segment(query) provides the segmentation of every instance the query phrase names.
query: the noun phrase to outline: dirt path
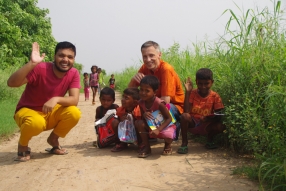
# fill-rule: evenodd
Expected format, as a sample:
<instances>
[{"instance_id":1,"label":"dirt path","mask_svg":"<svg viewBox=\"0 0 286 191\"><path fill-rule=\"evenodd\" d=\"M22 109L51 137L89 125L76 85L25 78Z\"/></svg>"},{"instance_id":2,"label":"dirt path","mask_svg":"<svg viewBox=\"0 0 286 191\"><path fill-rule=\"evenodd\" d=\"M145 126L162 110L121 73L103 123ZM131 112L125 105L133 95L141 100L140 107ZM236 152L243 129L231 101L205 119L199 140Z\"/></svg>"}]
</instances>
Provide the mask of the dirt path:
<instances>
[{"instance_id":1,"label":"dirt path","mask_svg":"<svg viewBox=\"0 0 286 191\"><path fill-rule=\"evenodd\" d=\"M62 146L68 149L69 154L64 156L52 155L45 152L44 149L50 146L45 142L50 132L45 132L33 138L29 145L32 150L32 158L29 162L21 163L12 161L16 155L16 151L19 134L16 134L11 140L0 143L0 190L6 191L23 190L27 190L31 191L36 190L43 191L64 190L79 190L83 191L88 190L134 190L138 191L161 190L226 191L254 191L258 190L258 186L254 183L231 175L231 169L241 161L230 157L221 149L211 150L206 150L200 143L191 143L189 147L189 155L180 155L175 153L171 156L161 156L163 145L162 141L153 144L152 149L152 155L145 159L137 158L137 150L136 146L132 146L127 150L117 153L110 152L111 147L103 149L99 149L92 146L92 142L95 138L94 128L93 124L96 106L92 106L90 102L85 102L82 94L78 105L82 112L82 117L78 125L72 129L65 139L60 140ZM179 143L173 145L173 150L177 150ZM118 94L116 98L118 104L120 105L120 98Z\"/></svg>"}]
</instances>

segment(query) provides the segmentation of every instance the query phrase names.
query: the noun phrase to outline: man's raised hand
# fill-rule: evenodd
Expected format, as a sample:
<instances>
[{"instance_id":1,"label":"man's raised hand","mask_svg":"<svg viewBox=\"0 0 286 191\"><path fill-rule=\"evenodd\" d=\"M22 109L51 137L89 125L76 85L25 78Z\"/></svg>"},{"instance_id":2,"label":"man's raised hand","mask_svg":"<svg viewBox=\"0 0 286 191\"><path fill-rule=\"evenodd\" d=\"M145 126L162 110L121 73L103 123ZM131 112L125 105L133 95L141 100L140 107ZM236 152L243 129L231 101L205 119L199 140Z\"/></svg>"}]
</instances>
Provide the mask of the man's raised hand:
<instances>
[{"instance_id":1,"label":"man's raised hand","mask_svg":"<svg viewBox=\"0 0 286 191\"><path fill-rule=\"evenodd\" d=\"M38 43L36 42L35 41L32 45L32 50L30 60L32 63L36 65L37 64L43 61L44 57L45 57L45 53L42 53L42 55L40 55L40 48Z\"/></svg>"}]
</instances>

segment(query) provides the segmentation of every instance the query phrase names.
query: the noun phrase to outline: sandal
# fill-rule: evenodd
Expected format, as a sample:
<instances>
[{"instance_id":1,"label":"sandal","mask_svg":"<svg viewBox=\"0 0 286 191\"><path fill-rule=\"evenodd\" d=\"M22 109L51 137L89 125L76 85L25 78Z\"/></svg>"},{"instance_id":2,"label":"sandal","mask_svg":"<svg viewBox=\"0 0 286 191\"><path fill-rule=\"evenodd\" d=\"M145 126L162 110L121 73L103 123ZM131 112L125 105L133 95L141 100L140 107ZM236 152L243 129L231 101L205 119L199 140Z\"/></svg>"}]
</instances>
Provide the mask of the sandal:
<instances>
[{"instance_id":1,"label":"sandal","mask_svg":"<svg viewBox=\"0 0 286 191\"><path fill-rule=\"evenodd\" d=\"M29 161L31 156L30 157L31 152L29 147L27 151L20 152L18 151L17 155L19 156L13 160L15 161L24 162L25 162Z\"/></svg>"},{"instance_id":2,"label":"sandal","mask_svg":"<svg viewBox=\"0 0 286 191\"><path fill-rule=\"evenodd\" d=\"M164 148L163 153L162 151L162 155L172 155L172 148L171 147L169 148Z\"/></svg>"},{"instance_id":3,"label":"sandal","mask_svg":"<svg viewBox=\"0 0 286 191\"><path fill-rule=\"evenodd\" d=\"M218 146L213 142L207 142L205 146L207 149L216 149Z\"/></svg>"},{"instance_id":4,"label":"sandal","mask_svg":"<svg viewBox=\"0 0 286 191\"><path fill-rule=\"evenodd\" d=\"M140 152L139 150L138 157L141 158L145 158L151 155L151 150L150 145L148 149L146 145L141 145L140 148Z\"/></svg>"},{"instance_id":5,"label":"sandal","mask_svg":"<svg viewBox=\"0 0 286 191\"><path fill-rule=\"evenodd\" d=\"M116 144L111 150L111 152L119 152L126 149L128 146L126 143L119 143L121 144Z\"/></svg>"},{"instance_id":6,"label":"sandal","mask_svg":"<svg viewBox=\"0 0 286 191\"><path fill-rule=\"evenodd\" d=\"M55 147L45 149L45 151L49 152L50 154L63 155L68 154L67 150L62 148L60 147L62 146L53 146ZM57 150L61 151L63 152L57 152Z\"/></svg>"},{"instance_id":7,"label":"sandal","mask_svg":"<svg viewBox=\"0 0 286 191\"><path fill-rule=\"evenodd\" d=\"M177 150L177 153L182 154L187 154L188 152L188 147L186 146L182 146L178 148L180 149Z\"/></svg>"}]
</instances>

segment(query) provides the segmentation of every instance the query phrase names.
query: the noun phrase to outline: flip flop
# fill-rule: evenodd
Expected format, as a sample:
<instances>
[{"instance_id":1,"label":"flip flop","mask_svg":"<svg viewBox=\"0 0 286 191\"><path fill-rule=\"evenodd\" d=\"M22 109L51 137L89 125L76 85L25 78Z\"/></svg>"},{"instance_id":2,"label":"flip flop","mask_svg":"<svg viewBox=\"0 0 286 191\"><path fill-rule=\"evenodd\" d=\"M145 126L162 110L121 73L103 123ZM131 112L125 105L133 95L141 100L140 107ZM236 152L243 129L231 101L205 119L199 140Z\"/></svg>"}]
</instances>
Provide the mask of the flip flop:
<instances>
[{"instance_id":1,"label":"flip flop","mask_svg":"<svg viewBox=\"0 0 286 191\"><path fill-rule=\"evenodd\" d=\"M116 144L111 150L111 152L119 152L126 149L128 147L127 144L123 143L119 143L121 144Z\"/></svg>"},{"instance_id":2,"label":"flip flop","mask_svg":"<svg viewBox=\"0 0 286 191\"><path fill-rule=\"evenodd\" d=\"M218 146L213 142L207 142L205 146L207 149L216 149Z\"/></svg>"},{"instance_id":3,"label":"flip flop","mask_svg":"<svg viewBox=\"0 0 286 191\"><path fill-rule=\"evenodd\" d=\"M162 155L169 156L167 155L172 155L172 148L171 147L167 149L164 148L163 153L162 151Z\"/></svg>"},{"instance_id":4,"label":"flip flop","mask_svg":"<svg viewBox=\"0 0 286 191\"><path fill-rule=\"evenodd\" d=\"M68 154L68 153L66 149L63 149L59 146L53 146L55 147L45 149L45 151L49 152L51 154L59 155L63 155ZM54 151L59 150L63 151L63 153L59 154L61 153L57 153Z\"/></svg>"},{"instance_id":5,"label":"flip flop","mask_svg":"<svg viewBox=\"0 0 286 191\"><path fill-rule=\"evenodd\" d=\"M182 154L187 154L188 152L188 147L186 146L182 146L178 148L180 149L177 150L177 153Z\"/></svg>"},{"instance_id":6,"label":"flip flop","mask_svg":"<svg viewBox=\"0 0 286 191\"><path fill-rule=\"evenodd\" d=\"M14 161L25 162L29 161L31 159L26 157L28 156L26 155L29 155L31 158L30 154L31 154L30 147L29 150L23 152L19 152L17 153L18 157L14 159Z\"/></svg>"},{"instance_id":7,"label":"flip flop","mask_svg":"<svg viewBox=\"0 0 286 191\"><path fill-rule=\"evenodd\" d=\"M150 148L148 149L145 145L141 145L140 148L140 152L139 150L138 157L141 158L145 158L151 155L151 149Z\"/></svg>"}]
</instances>

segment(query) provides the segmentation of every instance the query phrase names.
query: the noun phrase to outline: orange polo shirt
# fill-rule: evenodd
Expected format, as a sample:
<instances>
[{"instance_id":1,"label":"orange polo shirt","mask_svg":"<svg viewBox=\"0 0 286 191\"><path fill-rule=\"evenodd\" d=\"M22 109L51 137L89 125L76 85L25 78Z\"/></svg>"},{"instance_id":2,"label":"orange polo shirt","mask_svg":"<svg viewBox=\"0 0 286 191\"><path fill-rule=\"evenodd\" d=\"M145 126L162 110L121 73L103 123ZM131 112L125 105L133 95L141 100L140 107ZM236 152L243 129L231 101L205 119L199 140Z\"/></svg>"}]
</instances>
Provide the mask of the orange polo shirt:
<instances>
[{"instance_id":1,"label":"orange polo shirt","mask_svg":"<svg viewBox=\"0 0 286 191\"><path fill-rule=\"evenodd\" d=\"M132 114L135 120L140 120L141 118L141 113L139 105L137 105L132 112ZM122 105L120 108L119 106L116 110L116 115L119 117L123 117L121 116L127 115L127 113L125 109L124 107L123 109Z\"/></svg>"},{"instance_id":2,"label":"orange polo shirt","mask_svg":"<svg viewBox=\"0 0 286 191\"><path fill-rule=\"evenodd\" d=\"M161 60L159 65L155 72L152 71L148 69L145 65L145 64L142 65L138 72L143 74L146 75L152 75L156 76L159 80L160 81L160 85L156 95L158 97L169 96L170 98L170 102L176 106L180 112L181 113L183 113L184 95L184 93L181 82L177 74L172 66L166 62L162 60ZM139 84L136 85L139 86Z\"/></svg>"}]
</instances>

